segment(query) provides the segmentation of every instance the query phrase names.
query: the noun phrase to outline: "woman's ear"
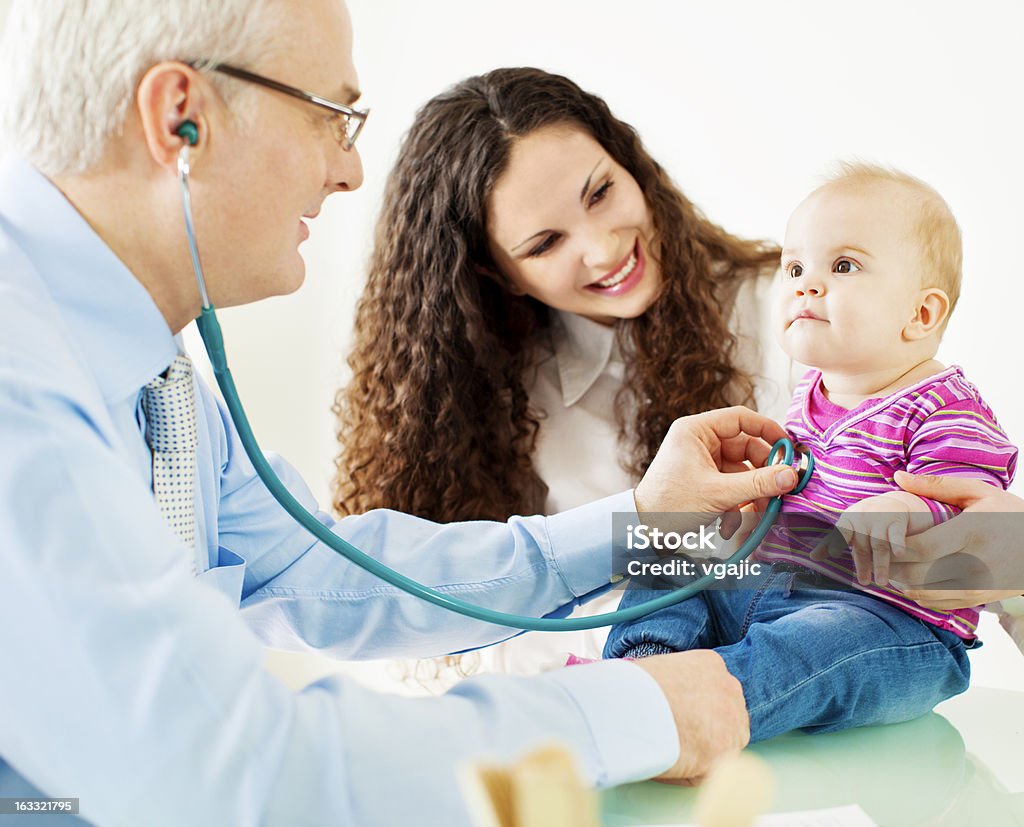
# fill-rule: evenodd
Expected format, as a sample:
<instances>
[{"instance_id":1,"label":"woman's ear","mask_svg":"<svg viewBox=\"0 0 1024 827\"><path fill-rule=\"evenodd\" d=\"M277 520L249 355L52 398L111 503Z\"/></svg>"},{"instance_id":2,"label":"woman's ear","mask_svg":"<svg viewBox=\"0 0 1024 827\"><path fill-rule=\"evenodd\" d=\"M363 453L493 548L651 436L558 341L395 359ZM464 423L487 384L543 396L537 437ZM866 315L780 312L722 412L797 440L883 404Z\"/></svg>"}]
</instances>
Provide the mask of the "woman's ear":
<instances>
[{"instance_id":1,"label":"woman's ear","mask_svg":"<svg viewBox=\"0 0 1024 827\"><path fill-rule=\"evenodd\" d=\"M903 329L904 339L912 341L926 338L939 330L949 314L950 302L947 294L943 290L934 287L922 290L918 298L914 317Z\"/></svg>"},{"instance_id":2,"label":"woman's ear","mask_svg":"<svg viewBox=\"0 0 1024 827\"><path fill-rule=\"evenodd\" d=\"M522 296L526 294L509 279L504 276L497 270L492 267L474 263L473 270L477 275L488 278L496 283L511 294L517 296Z\"/></svg>"}]
</instances>

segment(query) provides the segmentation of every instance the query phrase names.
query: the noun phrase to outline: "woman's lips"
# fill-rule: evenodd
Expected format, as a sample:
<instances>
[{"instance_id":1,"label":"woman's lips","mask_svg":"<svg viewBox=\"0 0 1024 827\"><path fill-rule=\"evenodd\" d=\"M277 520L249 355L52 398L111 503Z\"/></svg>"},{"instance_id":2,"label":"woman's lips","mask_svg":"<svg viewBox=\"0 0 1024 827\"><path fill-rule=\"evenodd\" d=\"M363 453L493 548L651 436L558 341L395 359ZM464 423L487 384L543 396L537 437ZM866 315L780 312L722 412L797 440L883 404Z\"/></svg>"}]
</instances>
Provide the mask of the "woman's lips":
<instances>
[{"instance_id":1,"label":"woman's lips","mask_svg":"<svg viewBox=\"0 0 1024 827\"><path fill-rule=\"evenodd\" d=\"M603 296L617 296L627 292L640 282L644 274L646 259L640 246L639 239L635 242L632 250L614 271L612 275L606 276L598 281L586 286L585 289ZM601 283L613 282L608 286L601 286Z\"/></svg>"}]
</instances>

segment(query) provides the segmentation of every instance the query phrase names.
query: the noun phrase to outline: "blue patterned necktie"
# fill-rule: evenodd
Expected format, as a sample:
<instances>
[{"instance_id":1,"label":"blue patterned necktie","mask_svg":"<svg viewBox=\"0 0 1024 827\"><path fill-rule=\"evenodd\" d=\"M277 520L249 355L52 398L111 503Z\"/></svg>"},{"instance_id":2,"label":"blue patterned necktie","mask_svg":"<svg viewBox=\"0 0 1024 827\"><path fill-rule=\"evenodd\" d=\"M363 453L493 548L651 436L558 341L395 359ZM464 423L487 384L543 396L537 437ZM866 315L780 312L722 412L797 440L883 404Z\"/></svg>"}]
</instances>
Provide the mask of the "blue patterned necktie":
<instances>
[{"instance_id":1,"label":"blue patterned necktie","mask_svg":"<svg viewBox=\"0 0 1024 827\"><path fill-rule=\"evenodd\" d=\"M188 549L189 566L193 574L197 573L195 549L195 507L196 451L198 437L192 363L185 355L178 355L164 374L149 382L143 389L142 405L147 420L146 439L152 452L154 497L160 511L167 523Z\"/></svg>"}]
</instances>

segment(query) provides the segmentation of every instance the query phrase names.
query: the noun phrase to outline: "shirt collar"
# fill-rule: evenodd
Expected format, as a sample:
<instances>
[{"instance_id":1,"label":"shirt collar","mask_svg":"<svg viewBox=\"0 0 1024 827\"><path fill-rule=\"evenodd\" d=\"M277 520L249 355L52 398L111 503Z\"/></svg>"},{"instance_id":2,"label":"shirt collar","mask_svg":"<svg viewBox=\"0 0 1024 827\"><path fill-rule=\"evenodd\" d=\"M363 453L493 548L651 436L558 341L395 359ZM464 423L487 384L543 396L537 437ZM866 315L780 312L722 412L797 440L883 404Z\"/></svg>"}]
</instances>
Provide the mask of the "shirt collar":
<instances>
[{"instance_id":1,"label":"shirt collar","mask_svg":"<svg viewBox=\"0 0 1024 827\"><path fill-rule=\"evenodd\" d=\"M0 220L2 227L33 264L44 285L60 309L73 342L93 372L103 396L109 403L128 397L168 366L178 352L174 337L148 292L50 180L20 157L10 157L0 164Z\"/></svg>"},{"instance_id":2,"label":"shirt collar","mask_svg":"<svg viewBox=\"0 0 1024 827\"><path fill-rule=\"evenodd\" d=\"M569 407L575 404L593 385L605 370L610 362L618 353L615 327L601 324L576 314L560 311L553 313L552 341L560 379L564 406Z\"/></svg>"}]
</instances>

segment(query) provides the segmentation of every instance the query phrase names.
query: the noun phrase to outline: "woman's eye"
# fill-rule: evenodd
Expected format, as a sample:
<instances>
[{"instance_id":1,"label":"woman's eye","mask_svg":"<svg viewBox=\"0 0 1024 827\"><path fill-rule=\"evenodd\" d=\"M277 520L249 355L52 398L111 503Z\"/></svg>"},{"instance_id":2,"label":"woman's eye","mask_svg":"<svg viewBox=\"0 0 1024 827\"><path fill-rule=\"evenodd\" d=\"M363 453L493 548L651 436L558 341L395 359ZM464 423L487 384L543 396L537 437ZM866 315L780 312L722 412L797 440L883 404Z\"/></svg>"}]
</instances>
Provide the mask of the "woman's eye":
<instances>
[{"instance_id":1,"label":"woman's eye","mask_svg":"<svg viewBox=\"0 0 1024 827\"><path fill-rule=\"evenodd\" d=\"M788 273L790 277L795 278L799 278L803 273L803 269L802 265L798 264L794 264L790 266Z\"/></svg>"},{"instance_id":2,"label":"woman's eye","mask_svg":"<svg viewBox=\"0 0 1024 827\"><path fill-rule=\"evenodd\" d=\"M837 261L834 267L834 272L841 274L848 274L856 272L860 270L860 267L853 262L847 259L842 259Z\"/></svg>"},{"instance_id":3,"label":"woman's eye","mask_svg":"<svg viewBox=\"0 0 1024 827\"><path fill-rule=\"evenodd\" d=\"M550 249L556 239L556 235L549 235L539 244L530 250L528 254L529 257L533 257L541 255L545 252Z\"/></svg>"},{"instance_id":4,"label":"woman's eye","mask_svg":"<svg viewBox=\"0 0 1024 827\"><path fill-rule=\"evenodd\" d=\"M591 206L603 200L614 183L613 181L608 181L598 188L591 196L589 203Z\"/></svg>"}]
</instances>

